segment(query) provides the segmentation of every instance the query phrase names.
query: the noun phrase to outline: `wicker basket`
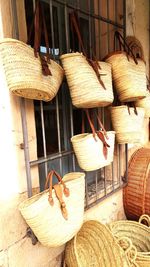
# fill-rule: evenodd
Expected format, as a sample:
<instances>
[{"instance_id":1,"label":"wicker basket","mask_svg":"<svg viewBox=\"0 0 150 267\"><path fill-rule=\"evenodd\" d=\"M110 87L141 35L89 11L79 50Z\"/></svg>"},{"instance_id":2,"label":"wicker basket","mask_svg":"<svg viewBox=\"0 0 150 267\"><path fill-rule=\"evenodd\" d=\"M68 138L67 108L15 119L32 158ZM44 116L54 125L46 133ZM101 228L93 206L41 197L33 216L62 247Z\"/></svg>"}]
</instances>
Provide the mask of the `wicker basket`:
<instances>
[{"instance_id":1,"label":"wicker basket","mask_svg":"<svg viewBox=\"0 0 150 267\"><path fill-rule=\"evenodd\" d=\"M69 173L65 175L63 179L66 185L70 192L69 197L63 196L63 199L66 205L67 210L68 214L68 221L62 215L59 201L55 194L54 189L52 190L52 194L54 205L49 205L48 198L49 194L48 190L42 192L28 199L21 203L19 208L28 225L29 225L38 239L44 246L51 247L56 247L66 243L69 240L78 232L83 222L84 208L85 186L84 173L75 172L73 173Z\"/></svg>"},{"instance_id":2,"label":"wicker basket","mask_svg":"<svg viewBox=\"0 0 150 267\"><path fill-rule=\"evenodd\" d=\"M146 67L144 61L140 59L137 59L138 63L138 64L135 63L132 57L128 56L128 59L125 52L118 51L110 54L105 58L105 61L111 64L112 68L112 73L114 85L116 89L119 99L122 102L126 102L135 101L144 98L146 95Z\"/></svg>"},{"instance_id":3,"label":"wicker basket","mask_svg":"<svg viewBox=\"0 0 150 267\"><path fill-rule=\"evenodd\" d=\"M128 219L135 219L137 220L141 215L145 213L149 215L150 215L150 149L148 148L139 148L133 155L129 163L128 174L128 185L124 188L123 193L124 191L123 197L124 195L124 206L126 215Z\"/></svg>"},{"instance_id":4,"label":"wicker basket","mask_svg":"<svg viewBox=\"0 0 150 267\"><path fill-rule=\"evenodd\" d=\"M65 261L68 267L86 267L90 266L97 267L124 267L131 266L124 252L121 248L117 243L115 239L109 230L106 226L96 221L92 220L84 223L82 227L76 236L72 240L67 243L65 253Z\"/></svg>"},{"instance_id":5,"label":"wicker basket","mask_svg":"<svg viewBox=\"0 0 150 267\"><path fill-rule=\"evenodd\" d=\"M137 143L141 142L141 136L144 119L144 115L145 113L144 108L137 108L137 111L138 115L135 114L134 109L135 108L129 108L125 105L123 105L121 106L111 107L111 117L113 128L114 129L116 133L116 137L117 141L119 144L132 143Z\"/></svg>"},{"instance_id":6,"label":"wicker basket","mask_svg":"<svg viewBox=\"0 0 150 267\"><path fill-rule=\"evenodd\" d=\"M79 108L87 108L102 107L107 106L113 102L114 96L113 97L112 83L111 68L110 64L103 62L99 62L101 68L98 72L101 74L101 78L104 84L106 89L105 90L98 80L98 79L94 70L89 64L84 56L80 53L76 52L76 53L65 54L60 57L65 73L69 87L73 105Z\"/></svg>"},{"instance_id":7,"label":"wicker basket","mask_svg":"<svg viewBox=\"0 0 150 267\"><path fill-rule=\"evenodd\" d=\"M146 97L142 99L135 102L135 105L138 107L143 107L145 110L145 117L148 118L150 117L150 94L149 90L147 90L146 95Z\"/></svg>"},{"instance_id":8,"label":"wicker basket","mask_svg":"<svg viewBox=\"0 0 150 267\"><path fill-rule=\"evenodd\" d=\"M100 139L96 136L94 139L93 134L87 133L76 135L71 138L71 140L75 154L77 158L78 163L81 169L85 170L86 171L92 171L108 165L113 161L114 152L115 132L113 131L107 131L107 135L108 137L107 142L110 147L108 147L108 152L107 157L106 159L103 153L103 144Z\"/></svg>"},{"instance_id":9,"label":"wicker basket","mask_svg":"<svg viewBox=\"0 0 150 267\"><path fill-rule=\"evenodd\" d=\"M14 39L7 38L0 40L0 51L1 61L3 65L9 89L14 94L26 98L39 100L50 101L55 97L62 82L64 73L62 68L55 61L51 60L49 66L50 72L51 70L52 75L44 76L42 73L41 63L40 59L34 56L34 51L31 47L20 41Z\"/></svg>"},{"instance_id":10,"label":"wicker basket","mask_svg":"<svg viewBox=\"0 0 150 267\"><path fill-rule=\"evenodd\" d=\"M120 238L126 237L130 239L131 240L133 245L135 246L137 250L137 254L136 261L139 267L149 267L150 265L150 228L146 226L145 226L140 223L133 221L121 220L123 221L117 221L110 224L109 223L109 227L115 237Z\"/></svg>"}]
</instances>

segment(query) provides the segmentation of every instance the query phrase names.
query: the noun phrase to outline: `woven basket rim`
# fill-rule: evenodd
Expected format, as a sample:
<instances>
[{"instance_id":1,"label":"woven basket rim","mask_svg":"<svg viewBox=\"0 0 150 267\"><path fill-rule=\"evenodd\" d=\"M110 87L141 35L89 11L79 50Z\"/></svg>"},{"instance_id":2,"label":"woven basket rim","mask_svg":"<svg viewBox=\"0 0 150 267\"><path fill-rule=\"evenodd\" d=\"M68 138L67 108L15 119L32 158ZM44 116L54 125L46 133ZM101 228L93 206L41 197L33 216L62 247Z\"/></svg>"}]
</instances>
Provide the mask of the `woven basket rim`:
<instances>
[{"instance_id":1,"label":"woven basket rim","mask_svg":"<svg viewBox=\"0 0 150 267\"><path fill-rule=\"evenodd\" d=\"M31 50L33 50L33 48L29 45L19 40L11 38L2 38L4 39L0 39L0 45L6 43L6 44L9 43L17 43ZM64 74L64 70L61 65L57 63L54 59L50 59L50 63L47 64L50 65L52 60L53 62L53 63L57 65Z\"/></svg>"},{"instance_id":2,"label":"woven basket rim","mask_svg":"<svg viewBox=\"0 0 150 267\"><path fill-rule=\"evenodd\" d=\"M87 228L89 232L89 237L90 235L90 230L92 236L95 231L96 232L100 233L103 229L103 233L105 237L105 239L108 239L105 244L103 244L101 240L98 242L98 246L102 245L102 248L105 248L103 252L100 249L100 252L101 254L105 252L105 254L109 254L109 260L114 259L118 267L116 256L119 260L122 256L123 251L122 248L117 243L110 230L108 227L96 220L91 220L93 219L85 221L84 222L81 228L78 233L74 237L71 241L72 243L75 256L77 264L78 264L80 267L82 263L82 259L79 256L78 252L79 248L77 250L78 236L80 239L80 234L82 237L82 232L86 231ZM114 247L114 244L117 251L118 251L118 255L114 255L114 252L108 249L107 248L106 243L107 245L108 240L113 244ZM126 260L126 266L128 266L128 262L127 259L123 259ZM88 245L88 240L84 239L84 242L87 242ZM99 256L99 254L97 254L97 259ZM92 230L94 226L94 232ZM95 238L95 242L97 242L96 240ZM96 253L96 251L94 252ZM86 253L88 253L87 251ZM96 266L98 266L97 264Z\"/></svg>"},{"instance_id":3,"label":"woven basket rim","mask_svg":"<svg viewBox=\"0 0 150 267\"><path fill-rule=\"evenodd\" d=\"M60 57L61 60L65 58L68 58L78 56L83 56L84 58L84 55L82 53L78 52L72 52L74 53L70 53L62 54Z\"/></svg>"},{"instance_id":4,"label":"woven basket rim","mask_svg":"<svg viewBox=\"0 0 150 267\"><path fill-rule=\"evenodd\" d=\"M107 55L103 58L104 61L113 56L119 55L122 54L126 56L128 54L124 51L123 51L117 50L119 51L112 52ZM136 60L144 62L144 64L146 64L144 60L140 58L139 58ZM128 55L128 58L134 60L132 57L133 56Z\"/></svg>"},{"instance_id":5,"label":"woven basket rim","mask_svg":"<svg viewBox=\"0 0 150 267\"><path fill-rule=\"evenodd\" d=\"M128 108L127 105L122 105L120 106L114 106L110 107L111 111L113 109L115 109ZM144 110L144 108L142 107L136 107L137 110ZM133 107L129 107L129 109L135 109Z\"/></svg>"},{"instance_id":6,"label":"woven basket rim","mask_svg":"<svg viewBox=\"0 0 150 267\"><path fill-rule=\"evenodd\" d=\"M79 142L83 141L83 138L85 140L91 138L91 135L93 138L93 134L91 133L81 133L83 134L78 134L72 137L71 138L71 142ZM107 131L107 135L108 134L110 133L115 135L116 132L112 130L113 131ZM80 141L79 139L80 137Z\"/></svg>"},{"instance_id":7,"label":"woven basket rim","mask_svg":"<svg viewBox=\"0 0 150 267\"><path fill-rule=\"evenodd\" d=\"M20 203L19 208L20 212L21 211L25 209L28 208L29 204L34 205L36 201L40 200L40 197L44 197L43 198L47 197L49 190L50 189L47 189L34 195L29 198L25 199L24 201ZM82 177L84 180L85 176L85 173L83 172L76 172L81 175L77 177L76 177L73 179L66 179L65 184L69 183L76 180L76 181L81 179ZM52 198L57 198L54 194L54 197ZM73 175L73 171L71 174L72 175ZM67 173L69 174L71 173Z\"/></svg>"}]
</instances>

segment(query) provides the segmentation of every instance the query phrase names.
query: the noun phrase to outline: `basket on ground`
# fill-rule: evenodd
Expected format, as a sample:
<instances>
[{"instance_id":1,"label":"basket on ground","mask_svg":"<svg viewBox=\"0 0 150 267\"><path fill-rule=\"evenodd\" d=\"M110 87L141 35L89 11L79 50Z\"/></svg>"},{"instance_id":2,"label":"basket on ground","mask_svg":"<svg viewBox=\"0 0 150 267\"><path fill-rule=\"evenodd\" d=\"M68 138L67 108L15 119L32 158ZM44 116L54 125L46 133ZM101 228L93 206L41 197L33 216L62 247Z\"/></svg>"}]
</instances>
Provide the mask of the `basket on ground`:
<instances>
[{"instance_id":1,"label":"basket on ground","mask_svg":"<svg viewBox=\"0 0 150 267\"><path fill-rule=\"evenodd\" d=\"M134 152L129 163L128 172L128 183L126 187L124 188L123 193L123 197L125 212L128 219L133 219L137 220L141 215L145 213L149 215L150 215L150 148L140 148Z\"/></svg>"},{"instance_id":2,"label":"basket on ground","mask_svg":"<svg viewBox=\"0 0 150 267\"><path fill-rule=\"evenodd\" d=\"M150 228L138 222L125 220L121 220L123 221L117 221L109 224L109 227L111 231L115 237L120 238L126 237L130 239L131 240L133 245L136 247L137 251L136 263L141 267L149 267L150 265ZM146 220L146 217L142 217L145 218Z\"/></svg>"},{"instance_id":3,"label":"basket on ground","mask_svg":"<svg viewBox=\"0 0 150 267\"><path fill-rule=\"evenodd\" d=\"M68 267L85 267L89 266L100 267L124 267L131 266L124 252L118 244L110 231L106 226L96 221L92 220L84 223L82 227L75 237L67 243L65 253L65 261Z\"/></svg>"}]
</instances>

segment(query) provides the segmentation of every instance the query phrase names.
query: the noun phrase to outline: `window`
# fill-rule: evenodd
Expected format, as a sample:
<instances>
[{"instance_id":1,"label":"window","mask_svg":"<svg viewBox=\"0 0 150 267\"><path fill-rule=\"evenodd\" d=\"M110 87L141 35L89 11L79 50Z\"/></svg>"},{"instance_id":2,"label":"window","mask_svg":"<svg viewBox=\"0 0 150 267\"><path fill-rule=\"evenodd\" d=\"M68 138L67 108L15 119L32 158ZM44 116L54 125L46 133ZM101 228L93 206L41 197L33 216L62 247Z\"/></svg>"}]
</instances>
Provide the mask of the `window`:
<instances>
[{"instance_id":1,"label":"window","mask_svg":"<svg viewBox=\"0 0 150 267\"><path fill-rule=\"evenodd\" d=\"M81 32L85 48L90 58L93 50L97 58L101 60L110 52L114 50L113 43L115 29L119 31L124 35L125 33L125 0L97 0L93 1L87 0L42 0L47 27L50 47L54 60L59 61L59 56L64 53L81 50L76 37L71 31L70 24L70 14L73 10L77 10L79 19ZM70 137L81 132L81 110L72 106L66 81L64 80L56 98L47 103L40 101L34 101L37 139L37 146L38 160L29 163L30 167L38 165L40 180L40 187L43 191L45 181L42 177L46 177L47 172L52 169L56 170L62 175L68 172L75 171L81 171L78 165L70 143ZM124 173L125 166L127 166L127 146L115 145L115 153L114 162L110 165L93 172L86 173L86 208L90 207L119 188L123 185L122 177ZM27 28L29 31L32 20L35 1L31 0L25 0ZM107 130L111 129L109 113L107 108L99 108L98 111L101 115L102 120L105 125ZM42 37L42 48L44 52L44 43ZM31 41L33 44L33 37Z\"/></svg>"}]
</instances>

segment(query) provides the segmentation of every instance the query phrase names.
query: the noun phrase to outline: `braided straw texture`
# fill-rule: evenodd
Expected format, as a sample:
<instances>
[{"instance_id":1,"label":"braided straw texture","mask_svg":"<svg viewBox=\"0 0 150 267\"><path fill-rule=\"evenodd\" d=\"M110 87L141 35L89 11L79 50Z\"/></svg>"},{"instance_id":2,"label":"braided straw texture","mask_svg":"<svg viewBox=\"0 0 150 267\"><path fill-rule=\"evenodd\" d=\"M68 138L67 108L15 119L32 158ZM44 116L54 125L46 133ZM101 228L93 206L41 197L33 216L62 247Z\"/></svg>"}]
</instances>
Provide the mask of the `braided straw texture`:
<instances>
[{"instance_id":1,"label":"braided straw texture","mask_svg":"<svg viewBox=\"0 0 150 267\"><path fill-rule=\"evenodd\" d=\"M145 110L145 117L148 118L150 117L150 93L147 89L146 96L146 97L142 99L135 102L135 106L139 107L143 107Z\"/></svg>"},{"instance_id":2,"label":"braided straw texture","mask_svg":"<svg viewBox=\"0 0 150 267\"><path fill-rule=\"evenodd\" d=\"M114 85L116 89L119 99L122 102L126 102L135 101L139 99L141 99L146 96L146 88L147 90L146 83L146 67L144 61L140 59L137 59L138 63L139 64L135 64L134 60L129 56L129 61L128 59L125 52L117 52L107 56L106 61L107 62L111 64L112 68L112 73Z\"/></svg>"},{"instance_id":3,"label":"braided straw texture","mask_svg":"<svg viewBox=\"0 0 150 267\"><path fill-rule=\"evenodd\" d=\"M126 105L122 105L122 106L111 107L111 117L113 128L114 129L116 133L116 137L117 141L119 144L132 143L139 143L141 140L142 129L144 120L144 115L145 113L144 108L139 108L138 106L137 111L138 115L137 116L134 112L134 108L129 108L129 112L128 109L128 107ZM130 115L129 113L130 110Z\"/></svg>"},{"instance_id":4,"label":"braided straw texture","mask_svg":"<svg viewBox=\"0 0 150 267\"><path fill-rule=\"evenodd\" d=\"M113 161L114 152L115 132L113 131L107 131L108 139L106 139L106 141L110 147L108 147L108 149L107 160L104 156L103 151L103 144L101 140L96 136L96 140L94 139L93 134L89 133L85 133L73 136L71 140L76 157L80 168L86 171L92 171L108 165Z\"/></svg>"},{"instance_id":5,"label":"braided straw texture","mask_svg":"<svg viewBox=\"0 0 150 267\"><path fill-rule=\"evenodd\" d=\"M76 52L76 53L67 54L60 56L65 73L70 91L71 96L73 105L79 108L87 108L102 107L107 106L112 103L114 98L113 93L112 86L112 82L111 65L107 63L103 62L99 62L101 68L98 72L101 74L101 78L105 86L106 90L102 87L99 81L94 70L88 63L85 57L81 53Z\"/></svg>"},{"instance_id":6,"label":"braided straw texture","mask_svg":"<svg viewBox=\"0 0 150 267\"><path fill-rule=\"evenodd\" d=\"M108 228L104 225L96 221L92 220L84 223L82 227L76 236L72 240L67 243L65 253L65 261L68 267L125 267L130 266L128 261L124 252L118 244Z\"/></svg>"},{"instance_id":7,"label":"braided straw texture","mask_svg":"<svg viewBox=\"0 0 150 267\"><path fill-rule=\"evenodd\" d=\"M109 227L112 233L115 237L120 238L126 237L130 239L132 242L133 246L135 246L137 250L137 255L136 259L135 259L138 265L138 266L145 267L149 267L150 265L150 228L137 222L133 221L127 221L121 220L123 221L117 221L110 224L109 223Z\"/></svg>"},{"instance_id":8,"label":"braided straw texture","mask_svg":"<svg viewBox=\"0 0 150 267\"><path fill-rule=\"evenodd\" d=\"M64 176L63 180L66 180L65 185L69 188L70 192L70 196L66 198L63 194L63 199L66 204L68 215L68 220L65 220L61 213L60 204L57 198L56 199L54 189L52 193L54 203L53 207L49 204L48 199L49 192L46 190L26 200L20 204L19 208L23 217L31 228L38 239L44 246L51 247L56 247L66 243L69 240L78 232L83 222L84 208L85 186L85 178L84 180L85 174L83 173L75 172L73 173L69 173Z\"/></svg>"},{"instance_id":9,"label":"braided straw texture","mask_svg":"<svg viewBox=\"0 0 150 267\"><path fill-rule=\"evenodd\" d=\"M31 47L20 41L13 39L7 38L0 41L0 48L1 64L3 64L4 69L8 86L11 92L16 95L27 98L32 99L48 101L52 100L55 97L62 82L64 74L64 72L60 65L59 65L54 61L50 59L50 64L48 64L50 70L53 75L44 76L42 73L42 68L40 59L34 56L34 51Z\"/></svg>"},{"instance_id":10,"label":"braided straw texture","mask_svg":"<svg viewBox=\"0 0 150 267\"><path fill-rule=\"evenodd\" d=\"M128 219L135 219L137 220L141 215L145 213L149 215L150 215L150 148L141 148L137 150L136 150L134 154L133 154L129 163L128 172L128 185L124 188L123 193L123 197L125 212Z\"/></svg>"}]
</instances>

